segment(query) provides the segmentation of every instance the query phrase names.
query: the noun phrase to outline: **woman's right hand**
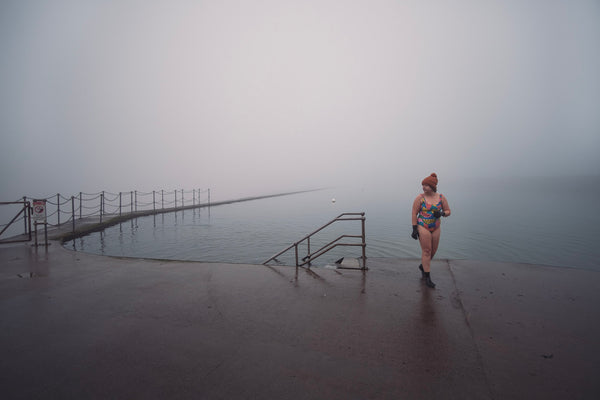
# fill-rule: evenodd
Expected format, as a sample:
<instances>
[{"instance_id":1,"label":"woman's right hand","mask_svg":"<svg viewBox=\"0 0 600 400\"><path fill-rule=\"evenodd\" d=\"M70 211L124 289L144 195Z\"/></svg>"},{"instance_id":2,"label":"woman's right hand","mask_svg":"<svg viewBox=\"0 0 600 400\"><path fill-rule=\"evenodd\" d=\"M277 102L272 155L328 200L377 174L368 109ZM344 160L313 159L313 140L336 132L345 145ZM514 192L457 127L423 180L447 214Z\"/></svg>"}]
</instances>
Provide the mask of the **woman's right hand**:
<instances>
[{"instance_id":1,"label":"woman's right hand","mask_svg":"<svg viewBox=\"0 0 600 400\"><path fill-rule=\"evenodd\" d=\"M418 225L413 225L412 227L413 229L413 233L412 231L411 237L416 240L419 238L418 227Z\"/></svg>"}]
</instances>

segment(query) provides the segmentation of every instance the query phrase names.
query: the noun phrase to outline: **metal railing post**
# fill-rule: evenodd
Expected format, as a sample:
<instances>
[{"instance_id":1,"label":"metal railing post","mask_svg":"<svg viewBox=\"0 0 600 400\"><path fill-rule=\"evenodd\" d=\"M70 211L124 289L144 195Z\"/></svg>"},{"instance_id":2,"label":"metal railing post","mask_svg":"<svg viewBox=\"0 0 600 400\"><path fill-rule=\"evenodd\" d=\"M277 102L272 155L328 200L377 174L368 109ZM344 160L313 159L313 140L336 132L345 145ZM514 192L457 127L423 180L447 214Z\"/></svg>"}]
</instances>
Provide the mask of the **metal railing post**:
<instances>
[{"instance_id":1,"label":"metal railing post","mask_svg":"<svg viewBox=\"0 0 600 400\"><path fill-rule=\"evenodd\" d=\"M362 251L363 265L363 269L366 269L366 244L365 225L365 219L366 219L363 214L362 221Z\"/></svg>"},{"instance_id":2,"label":"metal railing post","mask_svg":"<svg viewBox=\"0 0 600 400\"><path fill-rule=\"evenodd\" d=\"M31 224L32 214L31 216L32 209L29 203L27 201L24 205L27 209L27 216L29 232L28 233L28 238L30 242L31 240L31 234L32 236L31 228ZM26 228L27 230L27 225Z\"/></svg>"},{"instance_id":3,"label":"metal railing post","mask_svg":"<svg viewBox=\"0 0 600 400\"><path fill-rule=\"evenodd\" d=\"M27 225L28 227L27 215L25 215L24 222L24 234L27 234ZM26 202L27 204L26 197L26 196L23 196L23 206L26 207Z\"/></svg>"},{"instance_id":4,"label":"metal railing post","mask_svg":"<svg viewBox=\"0 0 600 400\"><path fill-rule=\"evenodd\" d=\"M137 189L135 192L135 209L136 213L138 211L137 202Z\"/></svg>"},{"instance_id":5,"label":"metal railing post","mask_svg":"<svg viewBox=\"0 0 600 400\"><path fill-rule=\"evenodd\" d=\"M164 190L161 190L161 199L162 205L161 203L161 208L164 209Z\"/></svg>"},{"instance_id":6,"label":"metal railing post","mask_svg":"<svg viewBox=\"0 0 600 400\"><path fill-rule=\"evenodd\" d=\"M193 201L192 205L195 206L195 189L191 190L193 191Z\"/></svg>"},{"instance_id":7,"label":"metal railing post","mask_svg":"<svg viewBox=\"0 0 600 400\"><path fill-rule=\"evenodd\" d=\"M57 225L60 226L60 194L57 194L57 218L58 220Z\"/></svg>"},{"instance_id":8,"label":"metal railing post","mask_svg":"<svg viewBox=\"0 0 600 400\"><path fill-rule=\"evenodd\" d=\"M72 220L73 232L75 232L75 197L73 196L71 197L72 209Z\"/></svg>"},{"instance_id":9,"label":"metal railing post","mask_svg":"<svg viewBox=\"0 0 600 400\"><path fill-rule=\"evenodd\" d=\"M79 195L79 207L80 215L80 219L82 219L82 192L80 192Z\"/></svg>"},{"instance_id":10,"label":"metal railing post","mask_svg":"<svg viewBox=\"0 0 600 400\"><path fill-rule=\"evenodd\" d=\"M175 202L175 208L177 208L177 190L174 190Z\"/></svg>"},{"instance_id":11,"label":"metal railing post","mask_svg":"<svg viewBox=\"0 0 600 400\"><path fill-rule=\"evenodd\" d=\"M295 254L296 266L299 266L298 251L298 243L296 243L294 244L295 250Z\"/></svg>"},{"instance_id":12,"label":"metal railing post","mask_svg":"<svg viewBox=\"0 0 600 400\"><path fill-rule=\"evenodd\" d=\"M153 189L153 211L157 210L156 209L155 196L155 192Z\"/></svg>"},{"instance_id":13,"label":"metal railing post","mask_svg":"<svg viewBox=\"0 0 600 400\"><path fill-rule=\"evenodd\" d=\"M119 216L123 215L122 214L122 192L119 192Z\"/></svg>"},{"instance_id":14,"label":"metal railing post","mask_svg":"<svg viewBox=\"0 0 600 400\"><path fill-rule=\"evenodd\" d=\"M103 203L104 193L103 191L100 195L100 223L102 222L103 210Z\"/></svg>"},{"instance_id":15,"label":"metal railing post","mask_svg":"<svg viewBox=\"0 0 600 400\"><path fill-rule=\"evenodd\" d=\"M181 193L181 197L182 195L181 202L181 206L183 209L184 205L184 191L182 188Z\"/></svg>"},{"instance_id":16,"label":"metal railing post","mask_svg":"<svg viewBox=\"0 0 600 400\"><path fill-rule=\"evenodd\" d=\"M133 191L130 191L130 208L132 214L133 212Z\"/></svg>"}]
</instances>

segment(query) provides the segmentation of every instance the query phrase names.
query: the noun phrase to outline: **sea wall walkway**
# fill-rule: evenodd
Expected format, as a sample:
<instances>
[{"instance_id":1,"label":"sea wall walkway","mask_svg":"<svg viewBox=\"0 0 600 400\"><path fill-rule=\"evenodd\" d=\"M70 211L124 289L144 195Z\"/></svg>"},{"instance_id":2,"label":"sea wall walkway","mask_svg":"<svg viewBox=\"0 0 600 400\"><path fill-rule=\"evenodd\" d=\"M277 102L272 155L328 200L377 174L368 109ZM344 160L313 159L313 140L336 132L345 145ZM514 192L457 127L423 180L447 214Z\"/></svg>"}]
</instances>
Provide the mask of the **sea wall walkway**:
<instances>
[{"instance_id":1,"label":"sea wall walkway","mask_svg":"<svg viewBox=\"0 0 600 400\"><path fill-rule=\"evenodd\" d=\"M422 283L416 260L369 258L369 272L326 269L126 259L71 252L55 242L47 248L24 244L0 245L0 379L4 399L54 398L333 399L597 399L600 395L600 343L600 274L593 271L520 264L438 260L433 262L434 291Z\"/></svg>"},{"instance_id":2,"label":"sea wall walkway","mask_svg":"<svg viewBox=\"0 0 600 400\"><path fill-rule=\"evenodd\" d=\"M79 206L75 208L75 197L66 200L65 205L70 201L73 205L72 210L65 221L63 209L63 219L61 223L60 200L61 196L57 194L56 207L49 217L46 226L40 224L36 227L32 217L27 213L18 219L16 225L25 225L25 233L2 239L0 244L13 242L34 240L37 233L38 242L45 242L46 237L52 240L66 241L96 231L101 231L113 225L129 220L145 216L176 212L192 209L215 207L221 205L289 195L314 191L318 189L281 193L211 202L209 197L205 203L200 202L201 191L195 192L191 203L184 203L184 195L192 192L186 192L182 190L179 200L177 200L177 191L171 192L175 199L167 202L155 199L151 202L138 202L136 192L134 204L133 193L131 191L131 203L121 205L121 193L115 194L112 200L118 203L108 208L103 191L91 200L101 199L95 207L85 207L79 199ZM92 211L84 215L78 213L85 208ZM143 194L153 196L161 191ZM29 233L31 228L31 240ZM48 221L53 220L54 224Z\"/></svg>"}]
</instances>

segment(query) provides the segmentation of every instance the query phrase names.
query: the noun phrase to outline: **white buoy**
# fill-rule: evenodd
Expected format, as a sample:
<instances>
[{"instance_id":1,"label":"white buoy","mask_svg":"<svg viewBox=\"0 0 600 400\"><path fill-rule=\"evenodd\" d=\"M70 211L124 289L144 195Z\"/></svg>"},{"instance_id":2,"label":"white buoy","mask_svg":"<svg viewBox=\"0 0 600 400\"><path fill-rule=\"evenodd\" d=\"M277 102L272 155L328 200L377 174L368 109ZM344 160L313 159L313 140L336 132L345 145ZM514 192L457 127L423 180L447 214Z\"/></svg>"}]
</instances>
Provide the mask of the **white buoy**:
<instances>
[{"instance_id":1,"label":"white buoy","mask_svg":"<svg viewBox=\"0 0 600 400\"><path fill-rule=\"evenodd\" d=\"M334 199L333 197L331 201L333 202L331 203L333 203L337 202L336 201L335 197Z\"/></svg>"}]
</instances>

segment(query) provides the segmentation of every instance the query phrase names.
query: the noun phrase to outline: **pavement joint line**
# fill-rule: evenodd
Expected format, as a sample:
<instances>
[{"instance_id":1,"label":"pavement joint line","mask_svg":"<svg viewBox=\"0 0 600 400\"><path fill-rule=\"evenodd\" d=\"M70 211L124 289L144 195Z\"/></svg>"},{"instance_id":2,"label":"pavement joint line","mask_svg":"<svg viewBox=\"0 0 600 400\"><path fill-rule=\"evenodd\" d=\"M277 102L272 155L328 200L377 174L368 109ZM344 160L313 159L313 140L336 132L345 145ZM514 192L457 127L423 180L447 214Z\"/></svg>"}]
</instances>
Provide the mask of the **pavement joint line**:
<instances>
[{"instance_id":1,"label":"pavement joint line","mask_svg":"<svg viewBox=\"0 0 600 400\"><path fill-rule=\"evenodd\" d=\"M464 320L472 340L474 346L476 350L477 361L483 373L486 388L487 388L490 399L494 399L492 388L490 381L480 348L477 342L475 333L471 324L467 313L461 298L455 275L452 269L452 266L449 259L446 259L446 263L449 271L452 278L452 282L454 287L454 298L458 304L464 318Z\"/></svg>"}]
</instances>

